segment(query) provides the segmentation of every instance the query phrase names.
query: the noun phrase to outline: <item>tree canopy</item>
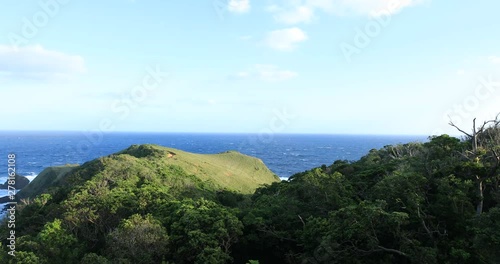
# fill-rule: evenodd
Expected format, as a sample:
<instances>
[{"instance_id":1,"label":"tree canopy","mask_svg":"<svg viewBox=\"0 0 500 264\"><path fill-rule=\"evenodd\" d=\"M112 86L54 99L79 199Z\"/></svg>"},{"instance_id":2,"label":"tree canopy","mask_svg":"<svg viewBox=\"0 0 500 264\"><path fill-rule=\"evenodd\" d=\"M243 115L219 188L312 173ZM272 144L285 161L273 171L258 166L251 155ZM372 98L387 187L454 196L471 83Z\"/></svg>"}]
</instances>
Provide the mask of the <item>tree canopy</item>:
<instances>
[{"instance_id":1,"label":"tree canopy","mask_svg":"<svg viewBox=\"0 0 500 264\"><path fill-rule=\"evenodd\" d=\"M177 166L156 167L144 157L132 157L126 154L83 166L66 179L66 183L57 185L36 196L24 200L18 207L16 227L17 242L15 259L7 253L8 249L4 246L0 258L1 263L448 263L500 263L500 172L498 168L499 139L500 131L497 125L486 127L474 138L467 137L460 139L446 135L434 136L424 143L407 143L372 150L357 161L338 160L326 165L293 175L289 180L264 185L251 194L229 190L203 180ZM7 238L9 230L5 222L1 228L1 236Z\"/></svg>"}]
</instances>

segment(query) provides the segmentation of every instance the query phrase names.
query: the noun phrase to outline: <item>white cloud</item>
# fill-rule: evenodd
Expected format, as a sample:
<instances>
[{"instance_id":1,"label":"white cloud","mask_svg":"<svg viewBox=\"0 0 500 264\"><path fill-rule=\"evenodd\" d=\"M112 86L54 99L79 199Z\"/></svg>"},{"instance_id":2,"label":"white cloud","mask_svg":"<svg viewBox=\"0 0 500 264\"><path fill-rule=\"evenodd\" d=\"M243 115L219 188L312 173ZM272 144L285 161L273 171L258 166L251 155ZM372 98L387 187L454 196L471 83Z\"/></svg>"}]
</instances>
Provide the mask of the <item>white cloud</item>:
<instances>
[{"instance_id":1,"label":"white cloud","mask_svg":"<svg viewBox=\"0 0 500 264\"><path fill-rule=\"evenodd\" d=\"M297 73L289 70L280 70L277 66L273 65L263 64L257 64L248 70L239 72L232 76L235 79L254 79L271 82L282 81L288 80L297 76Z\"/></svg>"},{"instance_id":2,"label":"white cloud","mask_svg":"<svg viewBox=\"0 0 500 264\"><path fill-rule=\"evenodd\" d=\"M244 13L249 11L250 9L250 1L248 0L229 0L228 3L228 9L230 12L239 13Z\"/></svg>"},{"instance_id":3,"label":"white cloud","mask_svg":"<svg viewBox=\"0 0 500 264\"><path fill-rule=\"evenodd\" d=\"M263 42L263 44L274 49L282 51L289 51L293 50L296 46L296 44L304 41L308 39L307 33L296 27L292 27L294 28L290 28L279 30L269 32Z\"/></svg>"},{"instance_id":4,"label":"white cloud","mask_svg":"<svg viewBox=\"0 0 500 264\"><path fill-rule=\"evenodd\" d=\"M243 79L248 78L252 75L247 71L242 71L237 73L236 73L234 77L236 77L238 79Z\"/></svg>"},{"instance_id":5,"label":"white cloud","mask_svg":"<svg viewBox=\"0 0 500 264\"><path fill-rule=\"evenodd\" d=\"M358 15L379 16L385 14L394 14L400 12L404 8L423 3L426 0L306 0L308 5L322 10L327 12L334 13L338 15Z\"/></svg>"},{"instance_id":6,"label":"white cloud","mask_svg":"<svg viewBox=\"0 0 500 264\"><path fill-rule=\"evenodd\" d=\"M282 0L282 5L278 5L274 4L267 7L267 11L273 13L276 21L287 24L309 23L313 20L317 11L321 11L337 15L358 15L375 17L385 15L391 15L399 12L404 8L416 5L431 0L292 0Z\"/></svg>"},{"instance_id":7,"label":"white cloud","mask_svg":"<svg viewBox=\"0 0 500 264\"><path fill-rule=\"evenodd\" d=\"M459 75L464 75L465 74L465 70L461 69L457 70L456 74Z\"/></svg>"},{"instance_id":8,"label":"white cloud","mask_svg":"<svg viewBox=\"0 0 500 264\"><path fill-rule=\"evenodd\" d=\"M500 57L498 56L491 56L487 58L489 59L489 61L494 64L500 64Z\"/></svg>"},{"instance_id":9,"label":"white cloud","mask_svg":"<svg viewBox=\"0 0 500 264\"><path fill-rule=\"evenodd\" d=\"M281 70L277 67L273 65L269 65L257 64L259 65L255 65L255 68L259 79L266 81L281 81L290 79L297 76L297 73L292 71L286 70Z\"/></svg>"},{"instance_id":10,"label":"white cloud","mask_svg":"<svg viewBox=\"0 0 500 264\"><path fill-rule=\"evenodd\" d=\"M75 74L86 72L84 60L81 56L70 55L55 51L48 50L39 45L17 48L12 46L0 45L0 75L5 77L16 78L43 79L59 78L61 77L65 78L70 77Z\"/></svg>"}]
</instances>

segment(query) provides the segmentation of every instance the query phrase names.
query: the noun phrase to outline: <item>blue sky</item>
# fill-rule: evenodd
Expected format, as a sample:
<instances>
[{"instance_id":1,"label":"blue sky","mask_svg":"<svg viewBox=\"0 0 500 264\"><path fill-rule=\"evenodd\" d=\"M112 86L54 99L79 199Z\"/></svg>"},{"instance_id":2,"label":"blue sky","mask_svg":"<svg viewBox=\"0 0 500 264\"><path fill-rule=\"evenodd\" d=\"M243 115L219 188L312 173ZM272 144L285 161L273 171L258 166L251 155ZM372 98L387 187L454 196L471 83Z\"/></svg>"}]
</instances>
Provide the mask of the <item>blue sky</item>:
<instances>
[{"instance_id":1,"label":"blue sky","mask_svg":"<svg viewBox=\"0 0 500 264\"><path fill-rule=\"evenodd\" d=\"M190 1L131 0L84 1L64 0L16 1L0 0L0 96L2 100L0 130L148 131L154 132L338 133L345 134L429 134L456 133L447 124L449 118L466 129L470 127L472 118L489 119L500 111L500 66L499 1L373 0L224 0Z\"/></svg>"}]
</instances>

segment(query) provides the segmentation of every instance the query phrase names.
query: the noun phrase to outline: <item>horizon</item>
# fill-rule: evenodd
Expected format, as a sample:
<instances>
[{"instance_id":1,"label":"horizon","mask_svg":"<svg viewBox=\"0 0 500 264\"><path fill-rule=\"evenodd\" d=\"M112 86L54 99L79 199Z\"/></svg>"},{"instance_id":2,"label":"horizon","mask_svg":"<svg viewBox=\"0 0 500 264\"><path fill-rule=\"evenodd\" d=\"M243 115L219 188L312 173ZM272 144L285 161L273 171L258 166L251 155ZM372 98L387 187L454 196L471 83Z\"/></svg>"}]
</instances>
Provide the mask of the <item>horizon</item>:
<instances>
[{"instance_id":1,"label":"horizon","mask_svg":"<svg viewBox=\"0 0 500 264\"><path fill-rule=\"evenodd\" d=\"M0 130L37 131L53 130L118 132L187 131L206 133L342 134L421 135L460 134L447 123L451 121L468 131L474 117L480 121L492 119L500 110L500 37L496 33L500 19L495 12L500 9L500 1L487 0L481 4L470 2L455 2L451 5L441 1L429 0L292 1L212 0L197 3L123 0L77 2L73 1L52 0L8 3L0 12L5 21L0 27L0 97L6 98Z\"/></svg>"},{"instance_id":2,"label":"horizon","mask_svg":"<svg viewBox=\"0 0 500 264\"><path fill-rule=\"evenodd\" d=\"M113 131L111 132L101 132L102 135L125 134L187 134L214 135L249 135L251 136L263 134L264 133L252 132L214 132L192 131ZM297 132L283 132L279 133L272 133L273 136L293 135L316 136L378 136L385 137L383 136L393 137L429 137L435 135L411 134L383 134L355 133L351 134L341 133L319 133ZM32 134L43 133L47 134L50 133L59 133L78 134L85 135L89 133L94 135L96 131L67 130L0 130L0 134L15 133L34 133ZM454 137L460 137L465 135L459 134L445 134Z\"/></svg>"}]
</instances>

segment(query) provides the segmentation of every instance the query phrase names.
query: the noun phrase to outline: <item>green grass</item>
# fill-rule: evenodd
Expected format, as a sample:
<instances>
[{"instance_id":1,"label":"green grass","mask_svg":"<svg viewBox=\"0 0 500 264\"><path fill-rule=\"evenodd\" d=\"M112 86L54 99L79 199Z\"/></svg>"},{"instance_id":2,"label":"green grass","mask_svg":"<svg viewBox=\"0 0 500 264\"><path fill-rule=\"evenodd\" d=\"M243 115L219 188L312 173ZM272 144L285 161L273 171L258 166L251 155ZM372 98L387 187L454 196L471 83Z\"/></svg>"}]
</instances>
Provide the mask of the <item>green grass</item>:
<instances>
[{"instance_id":1,"label":"green grass","mask_svg":"<svg viewBox=\"0 0 500 264\"><path fill-rule=\"evenodd\" d=\"M62 179L76 168L79 166L77 165L65 165L67 166L53 167L49 167L43 170L35 179L18 193L18 197L21 198L32 197L37 195L41 193L49 187L55 184Z\"/></svg>"},{"instance_id":2,"label":"green grass","mask_svg":"<svg viewBox=\"0 0 500 264\"><path fill-rule=\"evenodd\" d=\"M26 187L19 194L19 198L33 197L46 191L49 187L64 184L79 184L98 176L106 175L117 180L123 177L145 176L160 179L163 171L171 171L167 174L172 174L172 170L181 169L176 178L175 183L199 182L208 184L216 189L225 189L251 195L258 187L280 181L278 177L266 167L262 160L233 151L216 154L199 154L153 145L133 145L120 152L88 162L80 166L70 165L62 167L49 167L42 172ZM154 181L160 184L171 185L171 181Z\"/></svg>"},{"instance_id":3,"label":"green grass","mask_svg":"<svg viewBox=\"0 0 500 264\"><path fill-rule=\"evenodd\" d=\"M175 165L181 168L188 174L194 175L203 181L210 181L219 186L225 188L243 193L253 193L255 189L265 184L269 184L281 180L273 172L269 170L262 160L233 151L229 151L217 154L199 154L153 145L134 145L120 153L127 154L138 157L146 155L144 158L152 159L160 165Z\"/></svg>"}]
</instances>

